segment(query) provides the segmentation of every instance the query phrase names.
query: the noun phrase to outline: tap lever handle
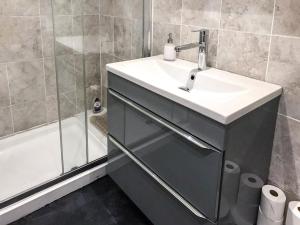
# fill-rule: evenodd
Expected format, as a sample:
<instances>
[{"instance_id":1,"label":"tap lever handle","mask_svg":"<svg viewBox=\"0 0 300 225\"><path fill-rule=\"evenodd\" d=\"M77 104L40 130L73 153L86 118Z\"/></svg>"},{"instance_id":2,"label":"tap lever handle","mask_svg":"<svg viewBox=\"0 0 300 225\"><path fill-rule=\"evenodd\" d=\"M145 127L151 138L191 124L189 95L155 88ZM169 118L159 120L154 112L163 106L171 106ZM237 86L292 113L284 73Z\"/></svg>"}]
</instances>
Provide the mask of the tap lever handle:
<instances>
[{"instance_id":1,"label":"tap lever handle","mask_svg":"<svg viewBox=\"0 0 300 225\"><path fill-rule=\"evenodd\" d=\"M208 41L209 31L208 29L199 29L197 30L192 30L192 32L199 32L199 43L204 43Z\"/></svg>"}]
</instances>

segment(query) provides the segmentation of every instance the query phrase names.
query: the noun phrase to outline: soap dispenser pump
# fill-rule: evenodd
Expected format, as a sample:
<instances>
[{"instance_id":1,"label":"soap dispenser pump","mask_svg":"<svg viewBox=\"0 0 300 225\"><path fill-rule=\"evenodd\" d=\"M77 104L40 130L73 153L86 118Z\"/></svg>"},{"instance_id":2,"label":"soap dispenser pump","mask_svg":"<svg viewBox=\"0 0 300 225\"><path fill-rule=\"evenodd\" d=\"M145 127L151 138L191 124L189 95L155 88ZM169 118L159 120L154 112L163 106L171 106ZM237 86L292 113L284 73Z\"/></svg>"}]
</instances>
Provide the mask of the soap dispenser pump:
<instances>
[{"instance_id":1,"label":"soap dispenser pump","mask_svg":"<svg viewBox=\"0 0 300 225\"><path fill-rule=\"evenodd\" d=\"M174 61L176 60L176 56L175 45L173 43L172 33L169 33L169 37L166 44L165 43L164 50L164 60L170 61Z\"/></svg>"}]
</instances>

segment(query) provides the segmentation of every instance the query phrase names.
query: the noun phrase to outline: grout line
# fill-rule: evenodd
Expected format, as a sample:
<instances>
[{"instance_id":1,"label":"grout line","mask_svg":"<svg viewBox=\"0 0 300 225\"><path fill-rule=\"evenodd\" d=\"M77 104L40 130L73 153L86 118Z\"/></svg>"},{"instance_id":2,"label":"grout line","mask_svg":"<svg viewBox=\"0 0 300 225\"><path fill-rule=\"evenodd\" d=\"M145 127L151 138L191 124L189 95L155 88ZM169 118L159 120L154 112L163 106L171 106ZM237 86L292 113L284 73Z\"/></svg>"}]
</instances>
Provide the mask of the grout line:
<instances>
[{"instance_id":1,"label":"grout line","mask_svg":"<svg viewBox=\"0 0 300 225\"><path fill-rule=\"evenodd\" d=\"M300 41L300 36L290 36L288 35L272 34L273 35L266 33L251 32L247 31L241 31L230 29L226 29L215 27L209 27L201 26L201 28L206 29L222 31L229 32L234 32L244 34L249 34L263 36L268 36L277 37L288 38L299 39ZM180 24L170 23L168 23L162 22L164 23L159 22L155 22L155 23L160 24L169 25L180 26ZM192 26L196 26L200 27L197 25L195 25L181 24L183 26L188 26L186 27Z\"/></svg>"},{"instance_id":2,"label":"grout line","mask_svg":"<svg viewBox=\"0 0 300 225\"><path fill-rule=\"evenodd\" d=\"M13 134L15 129L12 110L12 96L10 86L10 84L8 72L8 64L5 64L6 76L8 88L9 100L10 105L8 106L10 111L11 122L12 128L12 134Z\"/></svg>"},{"instance_id":3,"label":"grout line","mask_svg":"<svg viewBox=\"0 0 300 225\"><path fill-rule=\"evenodd\" d=\"M41 8L41 0L39 0L39 24L41 40L42 54L42 67L44 79L44 102L46 110L46 121L47 125L49 123L48 112L48 106L46 102L46 95L47 97L46 90L46 79L45 66L44 49L44 43L43 36L42 25Z\"/></svg>"},{"instance_id":4,"label":"grout line","mask_svg":"<svg viewBox=\"0 0 300 225\"><path fill-rule=\"evenodd\" d=\"M218 59L220 48L219 50L220 46L220 39L221 29L222 13L222 9L223 1L221 0L220 2L219 17L219 25L218 29L217 46L216 63L215 67L218 68Z\"/></svg>"},{"instance_id":5,"label":"grout line","mask_svg":"<svg viewBox=\"0 0 300 225\"><path fill-rule=\"evenodd\" d=\"M269 42L268 53L267 66L266 68L265 81L269 80L268 79L268 75L269 67L271 52L272 37L274 26L275 13L276 7L276 0L274 0L273 11L272 21L271 25L270 36Z\"/></svg>"},{"instance_id":6,"label":"grout line","mask_svg":"<svg viewBox=\"0 0 300 225\"><path fill-rule=\"evenodd\" d=\"M287 118L294 121L298 123L300 123L300 120L297 119L290 116L285 115L281 113L279 113L277 114L283 117Z\"/></svg>"}]
</instances>

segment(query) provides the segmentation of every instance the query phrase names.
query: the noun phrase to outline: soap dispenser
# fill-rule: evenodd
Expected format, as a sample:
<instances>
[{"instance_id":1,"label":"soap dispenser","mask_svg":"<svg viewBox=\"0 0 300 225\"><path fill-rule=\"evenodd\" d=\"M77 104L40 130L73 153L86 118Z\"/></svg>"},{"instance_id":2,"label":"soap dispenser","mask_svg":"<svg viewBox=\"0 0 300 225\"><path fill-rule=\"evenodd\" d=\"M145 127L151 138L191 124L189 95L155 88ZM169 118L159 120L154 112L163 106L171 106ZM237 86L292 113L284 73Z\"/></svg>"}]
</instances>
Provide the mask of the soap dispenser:
<instances>
[{"instance_id":1,"label":"soap dispenser","mask_svg":"<svg viewBox=\"0 0 300 225\"><path fill-rule=\"evenodd\" d=\"M176 60L176 56L175 45L173 43L172 33L169 33L169 37L166 44L165 43L164 50L164 60L170 61L174 61Z\"/></svg>"}]
</instances>

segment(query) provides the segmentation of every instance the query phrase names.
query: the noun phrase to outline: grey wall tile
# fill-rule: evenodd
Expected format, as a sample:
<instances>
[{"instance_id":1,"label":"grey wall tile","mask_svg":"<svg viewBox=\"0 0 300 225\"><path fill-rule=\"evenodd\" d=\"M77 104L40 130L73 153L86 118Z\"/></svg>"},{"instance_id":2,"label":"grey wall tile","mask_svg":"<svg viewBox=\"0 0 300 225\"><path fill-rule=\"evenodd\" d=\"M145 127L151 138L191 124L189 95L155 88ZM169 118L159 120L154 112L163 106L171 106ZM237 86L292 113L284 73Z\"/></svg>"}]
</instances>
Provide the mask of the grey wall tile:
<instances>
[{"instance_id":1,"label":"grey wall tile","mask_svg":"<svg viewBox=\"0 0 300 225\"><path fill-rule=\"evenodd\" d=\"M220 14L221 0L183 0L183 1L182 23L185 25L191 25L204 27L211 28L219 28Z\"/></svg>"},{"instance_id":2,"label":"grey wall tile","mask_svg":"<svg viewBox=\"0 0 300 225\"><path fill-rule=\"evenodd\" d=\"M116 56L122 59L131 59L131 43L132 31L131 33L132 25L132 20L119 18L115 18L114 29L114 52Z\"/></svg>"},{"instance_id":3,"label":"grey wall tile","mask_svg":"<svg viewBox=\"0 0 300 225\"><path fill-rule=\"evenodd\" d=\"M274 146L271 165L270 170L270 174L269 179L278 186L288 192L292 193L300 198L300 173L299 175L300 167L300 138L300 123L296 121L283 116L279 116L277 121L277 125L275 137Z\"/></svg>"},{"instance_id":4,"label":"grey wall tile","mask_svg":"<svg viewBox=\"0 0 300 225\"><path fill-rule=\"evenodd\" d=\"M55 15L71 15L72 13L72 0L53 0L53 5L54 9L53 10Z\"/></svg>"},{"instance_id":5,"label":"grey wall tile","mask_svg":"<svg viewBox=\"0 0 300 225\"><path fill-rule=\"evenodd\" d=\"M40 0L40 15L52 15L52 6L51 1L53 0Z\"/></svg>"},{"instance_id":6,"label":"grey wall tile","mask_svg":"<svg viewBox=\"0 0 300 225\"><path fill-rule=\"evenodd\" d=\"M218 40L218 30L211 30L209 31L208 50L208 66L215 67L216 65L217 50ZM185 44L197 42L199 39L199 33L197 32L192 32L193 30L197 30L201 29L201 27L191 26L182 26L181 37L181 44ZM194 62L198 62L198 55L199 49L196 48L192 49L183 51L179 54L179 58Z\"/></svg>"},{"instance_id":7,"label":"grey wall tile","mask_svg":"<svg viewBox=\"0 0 300 225\"><path fill-rule=\"evenodd\" d=\"M40 125L48 123L47 122L47 118L45 101L34 101L32 102L28 102L24 104L20 104L14 105L12 106L12 110L14 129L15 132L23 131Z\"/></svg>"},{"instance_id":8,"label":"grey wall tile","mask_svg":"<svg viewBox=\"0 0 300 225\"><path fill-rule=\"evenodd\" d=\"M137 18L142 18L143 8L143 0L121 0L123 1L117 0L113 0L113 15L119 17L130 19Z\"/></svg>"},{"instance_id":9,"label":"grey wall tile","mask_svg":"<svg viewBox=\"0 0 300 225\"><path fill-rule=\"evenodd\" d=\"M61 118L64 119L74 116L76 112L76 92L67 92L69 93L64 93L60 94L60 108Z\"/></svg>"},{"instance_id":10,"label":"grey wall tile","mask_svg":"<svg viewBox=\"0 0 300 225\"><path fill-rule=\"evenodd\" d=\"M245 33L226 31L221 31L220 34L219 46L217 60L217 65L220 69L236 73L242 75L261 80L264 80L266 72L268 56L269 41L270 37L263 35L258 35Z\"/></svg>"},{"instance_id":11,"label":"grey wall tile","mask_svg":"<svg viewBox=\"0 0 300 225\"><path fill-rule=\"evenodd\" d=\"M52 58L45 58L44 61L45 80L46 92L46 96L56 95L57 90L56 81L56 77L55 66L54 59Z\"/></svg>"},{"instance_id":12,"label":"grey wall tile","mask_svg":"<svg viewBox=\"0 0 300 225\"><path fill-rule=\"evenodd\" d=\"M272 37L271 47L269 69L267 76L267 81L278 84L284 87L284 91L280 106L280 113L300 120L300 61L300 39L293 38L277 37Z\"/></svg>"},{"instance_id":13,"label":"grey wall tile","mask_svg":"<svg viewBox=\"0 0 300 225\"><path fill-rule=\"evenodd\" d=\"M99 14L100 12L100 5L99 1L101 0L73 0L72 3L73 11L73 15L79 15L83 14L84 15Z\"/></svg>"},{"instance_id":14,"label":"grey wall tile","mask_svg":"<svg viewBox=\"0 0 300 225\"><path fill-rule=\"evenodd\" d=\"M0 62L8 62L20 60L25 60L42 57L42 45L41 40L40 19L37 17L0 17L1 36L0 37Z\"/></svg>"},{"instance_id":15,"label":"grey wall tile","mask_svg":"<svg viewBox=\"0 0 300 225\"><path fill-rule=\"evenodd\" d=\"M100 33L101 51L103 53L113 54L114 50L114 18L110 16L101 16L100 19L100 27L99 31Z\"/></svg>"},{"instance_id":16,"label":"grey wall tile","mask_svg":"<svg viewBox=\"0 0 300 225\"><path fill-rule=\"evenodd\" d=\"M47 114L47 122L50 123L54 122L58 120L58 108L57 95L53 95L51 96L47 96L46 98Z\"/></svg>"},{"instance_id":17,"label":"grey wall tile","mask_svg":"<svg viewBox=\"0 0 300 225\"><path fill-rule=\"evenodd\" d=\"M71 38L72 38L74 27L75 26L76 28L76 22L77 21L73 21L73 16L55 16L54 21L55 19L55 32L54 30L55 36L55 55L73 54L73 49L63 44L63 42L66 41L62 39ZM74 35L77 35L76 31L75 33L74 31Z\"/></svg>"},{"instance_id":18,"label":"grey wall tile","mask_svg":"<svg viewBox=\"0 0 300 225\"><path fill-rule=\"evenodd\" d=\"M153 3L153 21L156 22L163 23L180 24L181 22L182 1L183 0L154 0Z\"/></svg>"},{"instance_id":19,"label":"grey wall tile","mask_svg":"<svg viewBox=\"0 0 300 225\"><path fill-rule=\"evenodd\" d=\"M36 60L34 61L23 62L13 63L8 63L8 70L9 84L11 92L11 100L12 104L19 104L29 102L36 100L45 100L45 91L43 67L43 62L40 60Z\"/></svg>"},{"instance_id":20,"label":"grey wall tile","mask_svg":"<svg viewBox=\"0 0 300 225\"><path fill-rule=\"evenodd\" d=\"M132 41L131 45L132 59L142 58L143 56L143 21L140 19L134 19L132 23Z\"/></svg>"},{"instance_id":21,"label":"grey wall tile","mask_svg":"<svg viewBox=\"0 0 300 225\"><path fill-rule=\"evenodd\" d=\"M9 92L8 81L7 77L6 64L0 64L0 107L10 106L10 99Z\"/></svg>"},{"instance_id":22,"label":"grey wall tile","mask_svg":"<svg viewBox=\"0 0 300 225\"><path fill-rule=\"evenodd\" d=\"M154 23L153 28L153 47L152 54L155 55L162 54L164 49L164 46L167 42L169 32L173 34L174 44L177 45L180 43L180 25L163 24L159 23Z\"/></svg>"},{"instance_id":23,"label":"grey wall tile","mask_svg":"<svg viewBox=\"0 0 300 225\"><path fill-rule=\"evenodd\" d=\"M102 86L107 87L108 87L107 79L107 75L106 64L117 62L120 61L117 58L112 55L103 53L101 55L101 72Z\"/></svg>"},{"instance_id":24,"label":"grey wall tile","mask_svg":"<svg viewBox=\"0 0 300 225\"><path fill-rule=\"evenodd\" d=\"M1 0L0 3L0 16L3 15L22 16L35 16L39 15L39 4L40 6L39 0Z\"/></svg>"},{"instance_id":25,"label":"grey wall tile","mask_svg":"<svg viewBox=\"0 0 300 225\"><path fill-rule=\"evenodd\" d=\"M102 15L106 15L113 16L114 14L113 0L100 0L100 14Z\"/></svg>"},{"instance_id":26,"label":"grey wall tile","mask_svg":"<svg viewBox=\"0 0 300 225\"><path fill-rule=\"evenodd\" d=\"M74 55L63 55L61 56L57 56L56 63L58 84L60 93L74 92L76 89L76 83L75 66Z\"/></svg>"},{"instance_id":27,"label":"grey wall tile","mask_svg":"<svg viewBox=\"0 0 300 225\"><path fill-rule=\"evenodd\" d=\"M83 83L85 78L85 87L89 87L93 85L100 85L101 83L100 78L101 80L100 71L100 54L87 54L89 55L84 55L85 59L84 58L85 68L85 72L83 75L83 66L82 55L76 55L75 58L75 62L76 82L77 86L83 87Z\"/></svg>"},{"instance_id":28,"label":"grey wall tile","mask_svg":"<svg viewBox=\"0 0 300 225\"><path fill-rule=\"evenodd\" d=\"M43 47L43 56L46 57L52 57L54 54L54 40L53 25L52 16L50 15L43 15L45 16L41 16L41 28Z\"/></svg>"},{"instance_id":29,"label":"grey wall tile","mask_svg":"<svg viewBox=\"0 0 300 225\"><path fill-rule=\"evenodd\" d=\"M3 107L5 108L0 108L0 137L6 136L13 133L13 130L12 121L10 107Z\"/></svg>"},{"instance_id":30,"label":"grey wall tile","mask_svg":"<svg viewBox=\"0 0 300 225\"><path fill-rule=\"evenodd\" d=\"M275 34L288 35L296 36L300 37L300 25L299 27L300 21L300 1L296 0L276 0L276 7L274 23L274 29L273 33Z\"/></svg>"},{"instance_id":31,"label":"grey wall tile","mask_svg":"<svg viewBox=\"0 0 300 225\"><path fill-rule=\"evenodd\" d=\"M227 29L250 32L268 34L271 32L271 27L273 16L274 0L248 0L244 1L236 0L222 0L222 13L221 24L222 28Z\"/></svg>"}]
</instances>

